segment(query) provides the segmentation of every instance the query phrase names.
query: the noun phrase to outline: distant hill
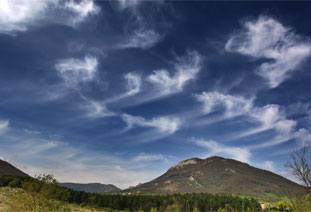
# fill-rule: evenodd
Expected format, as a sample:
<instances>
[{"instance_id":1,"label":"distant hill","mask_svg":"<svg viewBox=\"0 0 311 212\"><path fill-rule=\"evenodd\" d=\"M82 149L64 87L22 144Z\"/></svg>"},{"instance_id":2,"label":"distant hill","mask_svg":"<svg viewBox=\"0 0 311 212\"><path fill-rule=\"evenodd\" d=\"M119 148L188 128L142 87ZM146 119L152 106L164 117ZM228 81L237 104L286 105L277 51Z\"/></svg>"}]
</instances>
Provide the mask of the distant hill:
<instances>
[{"instance_id":1,"label":"distant hill","mask_svg":"<svg viewBox=\"0 0 311 212\"><path fill-rule=\"evenodd\" d=\"M0 161L0 176L4 176L8 175L13 176L25 177L29 177L30 176L26 174L9 163L5 161L1 160Z\"/></svg>"},{"instance_id":2,"label":"distant hill","mask_svg":"<svg viewBox=\"0 0 311 212\"><path fill-rule=\"evenodd\" d=\"M284 196L291 194L293 192L300 192L304 191L304 187L293 182L281 176L266 170L259 169L238 161L215 156L205 159L194 158L183 161L172 167L165 173L159 177L151 181L130 189L125 190L126 192L149 193L160 193L193 192L205 192L215 194L240 194L258 197L261 197L269 195L273 196L277 195Z\"/></svg>"},{"instance_id":3,"label":"distant hill","mask_svg":"<svg viewBox=\"0 0 311 212\"><path fill-rule=\"evenodd\" d=\"M72 183L59 183L59 185L65 187L78 191L82 191L94 193L99 193L116 192L121 191L121 189L111 184L90 183L86 184Z\"/></svg>"}]
</instances>

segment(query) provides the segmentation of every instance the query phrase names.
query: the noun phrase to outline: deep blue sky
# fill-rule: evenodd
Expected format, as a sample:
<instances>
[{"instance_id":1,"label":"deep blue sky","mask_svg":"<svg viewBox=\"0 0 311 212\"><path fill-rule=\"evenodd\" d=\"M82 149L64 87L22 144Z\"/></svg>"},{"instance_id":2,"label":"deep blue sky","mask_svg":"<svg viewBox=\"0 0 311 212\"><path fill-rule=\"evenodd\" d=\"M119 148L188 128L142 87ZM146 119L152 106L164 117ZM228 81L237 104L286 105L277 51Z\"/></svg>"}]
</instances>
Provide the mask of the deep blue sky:
<instances>
[{"instance_id":1,"label":"deep blue sky","mask_svg":"<svg viewBox=\"0 0 311 212\"><path fill-rule=\"evenodd\" d=\"M311 76L310 67L311 41L310 2L274 2L160 1L122 0L118 1L66 0L4 0L0 4L0 156L30 174L51 173L60 181L112 183L123 188L153 179L179 161L193 157L206 158L214 154L239 160L261 168L268 169L290 178L283 166L292 151L311 141Z\"/></svg>"}]
</instances>

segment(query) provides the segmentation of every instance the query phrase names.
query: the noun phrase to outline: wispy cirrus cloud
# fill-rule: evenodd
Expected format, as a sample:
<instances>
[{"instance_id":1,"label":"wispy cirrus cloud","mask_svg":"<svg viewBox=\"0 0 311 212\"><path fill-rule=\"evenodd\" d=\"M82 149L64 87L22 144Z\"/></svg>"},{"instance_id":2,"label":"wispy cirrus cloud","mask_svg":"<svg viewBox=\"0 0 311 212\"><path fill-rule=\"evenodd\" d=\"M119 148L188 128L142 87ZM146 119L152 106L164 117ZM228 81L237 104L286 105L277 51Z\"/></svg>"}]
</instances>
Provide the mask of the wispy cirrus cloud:
<instances>
[{"instance_id":1,"label":"wispy cirrus cloud","mask_svg":"<svg viewBox=\"0 0 311 212\"><path fill-rule=\"evenodd\" d=\"M195 145L205 148L209 149L211 155L216 154L224 155L225 157L229 157L246 163L250 163L250 158L252 154L248 148L247 147L243 147L227 146L217 142L213 140L193 139L191 139L192 143L193 141Z\"/></svg>"},{"instance_id":2,"label":"wispy cirrus cloud","mask_svg":"<svg viewBox=\"0 0 311 212\"><path fill-rule=\"evenodd\" d=\"M303 147L301 146L307 145L307 146L311 145L311 129L302 128L300 129L296 132L295 132L294 136L297 140L299 142L298 145L299 146Z\"/></svg>"},{"instance_id":3,"label":"wispy cirrus cloud","mask_svg":"<svg viewBox=\"0 0 311 212\"><path fill-rule=\"evenodd\" d=\"M300 35L295 33L292 29L283 25L273 18L266 16L261 16L256 20L247 21L243 23L243 29L231 35L224 48L229 52L236 52L241 54L250 56L257 59L263 58L269 60L268 62L264 62L257 68L256 73L264 78L268 81L270 88L275 88L290 76L291 73L299 68L304 60L310 56L311 50L311 43L309 38L304 38Z\"/></svg>"},{"instance_id":4,"label":"wispy cirrus cloud","mask_svg":"<svg viewBox=\"0 0 311 212\"><path fill-rule=\"evenodd\" d=\"M264 148L270 146L276 145L287 141L293 138L296 129L297 123L295 120L287 119L285 113L281 110L279 105L269 104L261 107L255 106L253 102L254 98L248 99L241 96L234 96L229 94L225 94L218 92L203 92L202 94L196 95L198 101L202 102L203 104L202 110L204 114L208 114L214 111L218 110L223 111L220 119L215 119L216 121L220 120L222 121L237 116L245 116L252 125L252 127L244 129L244 130L236 135L230 138L234 140L250 136L264 132L270 130L274 130L276 136L270 141L264 142L259 144L253 145L252 148ZM203 124L206 122L202 122Z\"/></svg>"},{"instance_id":5,"label":"wispy cirrus cloud","mask_svg":"<svg viewBox=\"0 0 311 212\"><path fill-rule=\"evenodd\" d=\"M119 43L116 47L120 49L134 48L138 48L144 50L151 48L161 41L165 36L165 33L160 33L152 24L148 23L142 15L137 12L136 12L132 14L134 15L133 21L130 22L127 27L125 27L126 30L124 39Z\"/></svg>"},{"instance_id":6,"label":"wispy cirrus cloud","mask_svg":"<svg viewBox=\"0 0 311 212\"><path fill-rule=\"evenodd\" d=\"M143 2L140 0L117 0L118 6L118 7L120 10L131 9L136 9L137 6L141 3Z\"/></svg>"},{"instance_id":7,"label":"wispy cirrus cloud","mask_svg":"<svg viewBox=\"0 0 311 212\"><path fill-rule=\"evenodd\" d=\"M0 120L0 135L1 135L7 132L9 125L9 121L7 120L3 121L5 120Z\"/></svg>"},{"instance_id":8,"label":"wispy cirrus cloud","mask_svg":"<svg viewBox=\"0 0 311 212\"><path fill-rule=\"evenodd\" d=\"M4 0L0 2L0 32L9 34L18 31L26 31L29 24L37 20L38 16L42 14L47 6L54 1L45 1L27 0L23 1L13 0Z\"/></svg>"},{"instance_id":9,"label":"wispy cirrus cloud","mask_svg":"<svg viewBox=\"0 0 311 212\"><path fill-rule=\"evenodd\" d=\"M140 92L142 81L140 76L134 73L130 73L132 72L125 74L124 77L127 81L126 87L127 89L126 95L128 96L132 96Z\"/></svg>"},{"instance_id":10,"label":"wispy cirrus cloud","mask_svg":"<svg viewBox=\"0 0 311 212\"><path fill-rule=\"evenodd\" d=\"M85 104L82 104L81 108L83 108L86 112L87 114L85 115L89 118L95 119L107 117L115 116L118 114L108 109L105 103L100 101L92 100L86 97L82 94L80 94L81 98L84 100Z\"/></svg>"},{"instance_id":11,"label":"wispy cirrus cloud","mask_svg":"<svg viewBox=\"0 0 311 212\"><path fill-rule=\"evenodd\" d=\"M267 105L263 107L255 107L252 112L249 116L256 122L260 122L260 126L254 129L252 129L241 134L240 137L247 136L273 129L277 135L272 139L257 145L253 145L252 148L264 148L280 144L285 142L293 138L296 130L297 122L291 119L287 119L283 111L280 110L280 106L276 105Z\"/></svg>"},{"instance_id":12,"label":"wispy cirrus cloud","mask_svg":"<svg viewBox=\"0 0 311 212\"><path fill-rule=\"evenodd\" d=\"M146 49L150 48L154 46L158 43L163 39L163 37L160 33L153 29L149 29L145 27L139 27L139 28L132 31L128 37L125 43L121 44L120 47L123 48L135 48Z\"/></svg>"},{"instance_id":13,"label":"wispy cirrus cloud","mask_svg":"<svg viewBox=\"0 0 311 212\"><path fill-rule=\"evenodd\" d=\"M262 166L263 168L272 172L275 172L275 163L272 161L265 161Z\"/></svg>"},{"instance_id":14,"label":"wispy cirrus cloud","mask_svg":"<svg viewBox=\"0 0 311 212\"><path fill-rule=\"evenodd\" d=\"M193 80L197 77L197 75L201 69L203 60L201 55L196 51L188 51L186 55L182 57L177 57L174 66L176 72L172 76L168 71L164 69L156 70L152 74L148 76L147 80L156 86L160 91L164 95L168 95L168 94L181 92L188 81Z\"/></svg>"},{"instance_id":15,"label":"wispy cirrus cloud","mask_svg":"<svg viewBox=\"0 0 311 212\"><path fill-rule=\"evenodd\" d=\"M82 107L87 110L87 116L91 118L99 118L115 116L119 116L118 112L115 112L109 109L108 110L108 105L112 103L115 103L121 100L135 95L139 93L141 88L142 81L141 80L141 76L135 73L131 72L128 73L124 75L125 82L125 86L126 90L122 93L103 100L93 100L80 93L80 97L85 101L85 103Z\"/></svg>"},{"instance_id":16,"label":"wispy cirrus cloud","mask_svg":"<svg viewBox=\"0 0 311 212\"><path fill-rule=\"evenodd\" d=\"M59 76L63 79L67 87L71 87L73 88L77 87L80 83L84 83L92 81L95 78L99 64L96 57L90 56L86 56L82 59L72 58L60 60L55 64L55 68L58 72Z\"/></svg>"},{"instance_id":17,"label":"wispy cirrus cloud","mask_svg":"<svg viewBox=\"0 0 311 212\"><path fill-rule=\"evenodd\" d=\"M172 134L179 130L181 123L181 122L178 118L164 117L159 117L151 119L146 119L142 117L138 116L134 116L127 114L123 114L121 117L127 124L128 129L131 129L136 126L145 127L150 127L157 128L159 131L163 133Z\"/></svg>"},{"instance_id":18,"label":"wispy cirrus cloud","mask_svg":"<svg viewBox=\"0 0 311 212\"><path fill-rule=\"evenodd\" d=\"M139 105L148 102L153 101L178 93L182 92L187 84L196 79L198 74L201 70L203 66L203 58L197 51L194 50L190 51L186 51L186 54L179 56L175 56L173 60L168 62L173 65L173 69L169 71L165 69L159 69L154 71L145 78L143 79L138 79L142 82L140 87L144 87L144 89L140 89L140 95L137 95L132 102L122 102L125 104L122 106L128 106ZM136 74L140 78L142 77Z\"/></svg>"},{"instance_id":19,"label":"wispy cirrus cloud","mask_svg":"<svg viewBox=\"0 0 311 212\"><path fill-rule=\"evenodd\" d=\"M97 14L98 12L99 14L100 9L94 2L93 0L80 0L79 2L72 0L65 2L64 7L64 8L70 12L71 12L70 16L68 18L69 23L74 26L84 21L88 16Z\"/></svg>"},{"instance_id":20,"label":"wispy cirrus cloud","mask_svg":"<svg viewBox=\"0 0 311 212\"><path fill-rule=\"evenodd\" d=\"M44 23L55 23L69 25L74 27L78 24L84 21L89 15L97 14L100 10L98 6L96 6L93 0L83 0L77 1L69 0L65 1L55 0L47 0L43 1L31 0L2 0L0 3L0 33L10 34L13 35L19 32L23 32L27 31L29 27L38 25L42 25Z\"/></svg>"},{"instance_id":21,"label":"wispy cirrus cloud","mask_svg":"<svg viewBox=\"0 0 311 212\"><path fill-rule=\"evenodd\" d=\"M290 134L296 126L296 122L292 120L288 120L285 115L285 113L280 110L280 106L278 105L271 104L261 107L254 107L249 113L249 117L250 117L252 121L258 122L262 125L259 127L244 134L242 132L241 137L260 132L274 128L281 134L286 135Z\"/></svg>"},{"instance_id":22,"label":"wispy cirrus cloud","mask_svg":"<svg viewBox=\"0 0 311 212\"><path fill-rule=\"evenodd\" d=\"M197 100L203 103L203 112L204 114L208 114L220 108L223 109L226 117L232 117L237 115L241 115L249 112L253 106L253 99L247 99L241 96L235 96L227 94L225 94L215 91L211 92L202 92L202 94L196 95Z\"/></svg>"},{"instance_id":23,"label":"wispy cirrus cloud","mask_svg":"<svg viewBox=\"0 0 311 212\"><path fill-rule=\"evenodd\" d=\"M150 161L167 161L168 159L168 158L161 154L150 154L142 153L138 155L133 158L133 161L139 162Z\"/></svg>"}]
</instances>

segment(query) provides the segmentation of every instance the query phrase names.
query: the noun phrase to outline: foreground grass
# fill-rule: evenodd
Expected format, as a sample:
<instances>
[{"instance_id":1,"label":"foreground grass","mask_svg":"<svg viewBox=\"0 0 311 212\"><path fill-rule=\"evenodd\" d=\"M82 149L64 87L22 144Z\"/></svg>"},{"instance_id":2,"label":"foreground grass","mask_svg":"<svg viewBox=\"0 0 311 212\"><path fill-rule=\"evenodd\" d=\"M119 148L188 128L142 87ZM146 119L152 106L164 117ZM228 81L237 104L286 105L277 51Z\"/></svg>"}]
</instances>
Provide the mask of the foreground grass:
<instances>
[{"instance_id":1,"label":"foreground grass","mask_svg":"<svg viewBox=\"0 0 311 212\"><path fill-rule=\"evenodd\" d=\"M108 210L101 209L88 207L84 207L55 200L47 199L42 196L38 194L32 194L32 195L28 193L24 190L20 188L0 187L0 212L23 212L27 211L32 212L42 212L46 211L53 212L69 212L73 211L78 212L103 212Z\"/></svg>"}]
</instances>

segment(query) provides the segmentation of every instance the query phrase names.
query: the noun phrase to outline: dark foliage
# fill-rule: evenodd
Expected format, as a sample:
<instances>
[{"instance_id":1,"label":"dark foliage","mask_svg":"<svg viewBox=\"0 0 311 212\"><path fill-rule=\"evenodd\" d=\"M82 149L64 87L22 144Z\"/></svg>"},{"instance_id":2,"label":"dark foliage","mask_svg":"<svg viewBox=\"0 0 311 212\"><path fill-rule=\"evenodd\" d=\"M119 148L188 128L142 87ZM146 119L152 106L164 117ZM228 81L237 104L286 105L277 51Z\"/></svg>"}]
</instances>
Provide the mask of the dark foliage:
<instances>
[{"instance_id":1,"label":"dark foliage","mask_svg":"<svg viewBox=\"0 0 311 212\"><path fill-rule=\"evenodd\" d=\"M9 163L5 161L1 160L0 161L0 176L12 176L25 177L29 177L29 176Z\"/></svg>"}]
</instances>

